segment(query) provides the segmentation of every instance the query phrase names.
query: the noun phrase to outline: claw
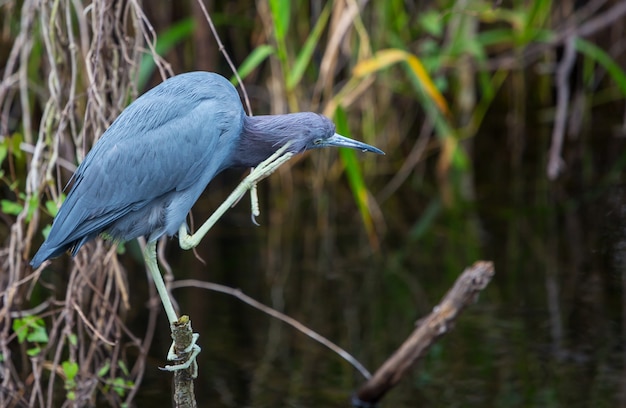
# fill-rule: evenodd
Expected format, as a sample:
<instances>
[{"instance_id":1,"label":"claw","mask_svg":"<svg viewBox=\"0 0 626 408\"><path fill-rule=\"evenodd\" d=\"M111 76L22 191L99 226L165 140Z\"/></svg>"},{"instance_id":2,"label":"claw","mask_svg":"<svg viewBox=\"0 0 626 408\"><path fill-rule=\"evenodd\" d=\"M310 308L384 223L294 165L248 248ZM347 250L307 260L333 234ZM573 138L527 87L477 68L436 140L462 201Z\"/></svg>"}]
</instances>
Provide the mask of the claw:
<instances>
[{"instance_id":1,"label":"claw","mask_svg":"<svg viewBox=\"0 0 626 408\"><path fill-rule=\"evenodd\" d=\"M195 379L197 376L198 369L196 359L201 350L200 346L196 344L199 337L199 333L193 333L191 344L182 352L180 357L175 351L174 342L170 347L166 360L175 362L182 361L185 357L187 355L186 361L176 364L159 367L160 370L172 372L189 369L191 366L192 370L191 377Z\"/></svg>"}]
</instances>

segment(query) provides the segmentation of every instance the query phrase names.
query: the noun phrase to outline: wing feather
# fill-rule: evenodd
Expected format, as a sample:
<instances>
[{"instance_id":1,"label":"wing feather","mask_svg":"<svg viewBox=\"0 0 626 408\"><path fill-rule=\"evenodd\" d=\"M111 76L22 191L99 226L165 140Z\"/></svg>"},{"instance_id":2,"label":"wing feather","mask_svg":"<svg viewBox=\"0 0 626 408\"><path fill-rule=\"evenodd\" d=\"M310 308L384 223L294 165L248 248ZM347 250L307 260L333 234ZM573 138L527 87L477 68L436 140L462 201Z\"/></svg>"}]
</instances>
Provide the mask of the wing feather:
<instances>
[{"instance_id":1,"label":"wing feather","mask_svg":"<svg viewBox=\"0 0 626 408\"><path fill-rule=\"evenodd\" d=\"M85 241L105 230L107 226L129 213L140 209L167 193L194 188L200 189L198 196L216 173L226 167L233 139L239 136L243 119L243 110L236 91L222 77L209 88L190 89L169 84L170 80L145 94L124 110L98 141L73 176L74 183L54 222L48 238L33 260L33 265L76 245L81 246Z\"/></svg>"}]
</instances>

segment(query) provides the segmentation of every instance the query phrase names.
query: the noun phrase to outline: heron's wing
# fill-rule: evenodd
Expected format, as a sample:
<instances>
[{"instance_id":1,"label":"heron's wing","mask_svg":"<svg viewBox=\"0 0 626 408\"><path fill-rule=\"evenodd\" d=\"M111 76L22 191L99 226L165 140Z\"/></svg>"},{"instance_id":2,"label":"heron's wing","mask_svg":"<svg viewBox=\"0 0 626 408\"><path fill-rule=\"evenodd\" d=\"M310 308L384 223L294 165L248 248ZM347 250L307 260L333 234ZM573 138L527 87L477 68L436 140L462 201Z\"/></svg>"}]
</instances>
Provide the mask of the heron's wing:
<instances>
[{"instance_id":1,"label":"heron's wing","mask_svg":"<svg viewBox=\"0 0 626 408\"><path fill-rule=\"evenodd\" d=\"M131 211L141 208L166 193L194 188L201 192L216 173L222 169L223 163L229 153L229 142L240 133L243 110L239 100L206 97L194 99L185 94L173 101L170 95L153 95L149 98L140 98L127 108L103 135L76 172L72 189L54 221L47 243L51 249L74 242L85 243L83 238L95 236L113 222Z\"/></svg>"}]
</instances>

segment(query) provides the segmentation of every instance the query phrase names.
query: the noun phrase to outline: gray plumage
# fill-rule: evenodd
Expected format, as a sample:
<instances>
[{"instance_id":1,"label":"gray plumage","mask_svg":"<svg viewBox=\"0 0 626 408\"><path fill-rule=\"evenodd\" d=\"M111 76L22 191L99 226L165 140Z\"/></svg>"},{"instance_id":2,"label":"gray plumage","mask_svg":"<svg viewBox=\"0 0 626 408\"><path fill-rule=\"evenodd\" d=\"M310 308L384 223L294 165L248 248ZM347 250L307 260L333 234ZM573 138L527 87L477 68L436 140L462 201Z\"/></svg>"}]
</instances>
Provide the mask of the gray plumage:
<instances>
[{"instance_id":1,"label":"gray plumage","mask_svg":"<svg viewBox=\"0 0 626 408\"><path fill-rule=\"evenodd\" d=\"M299 153L309 149L330 146L344 146L382 154L379 149L336 134L334 124L323 116L312 112L249 117L245 114L237 91L223 76L206 72L191 72L170 78L143 95L125 109L96 143L72 177L73 186L55 219L48 237L31 261L33 267L68 250L75 256L80 247L103 232L113 238L125 241L144 236L150 241L176 234L193 205L211 180L227 167L254 167L290 140L289 152Z\"/></svg>"}]
</instances>

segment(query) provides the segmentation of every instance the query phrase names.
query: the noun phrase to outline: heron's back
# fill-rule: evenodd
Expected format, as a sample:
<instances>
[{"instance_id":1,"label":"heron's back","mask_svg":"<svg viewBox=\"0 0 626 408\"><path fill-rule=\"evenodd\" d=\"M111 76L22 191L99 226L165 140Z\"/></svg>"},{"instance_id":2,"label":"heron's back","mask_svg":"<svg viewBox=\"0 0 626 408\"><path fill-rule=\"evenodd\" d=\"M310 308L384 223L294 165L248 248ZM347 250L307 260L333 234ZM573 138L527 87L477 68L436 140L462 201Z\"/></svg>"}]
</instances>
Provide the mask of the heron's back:
<instances>
[{"instance_id":1,"label":"heron's back","mask_svg":"<svg viewBox=\"0 0 626 408\"><path fill-rule=\"evenodd\" d=\"M54 220L49 236L30 262L35 268L44 261L71 249L73 256L83 244L104 232L115 239L128 240L145 235L152 241L165 234L175 234L193 205L212 178L229 165L231 152L241 132L244 112L236 90L226 79L216 74L204 72L193 72L173 77L147 92L126 108L96 143L74 175L72 188Z\"/></svg>"}]
</instances>

